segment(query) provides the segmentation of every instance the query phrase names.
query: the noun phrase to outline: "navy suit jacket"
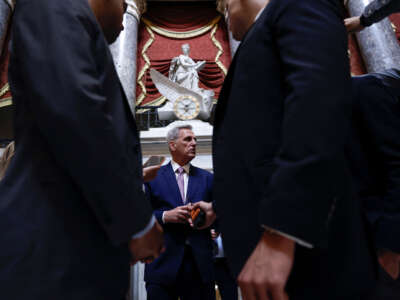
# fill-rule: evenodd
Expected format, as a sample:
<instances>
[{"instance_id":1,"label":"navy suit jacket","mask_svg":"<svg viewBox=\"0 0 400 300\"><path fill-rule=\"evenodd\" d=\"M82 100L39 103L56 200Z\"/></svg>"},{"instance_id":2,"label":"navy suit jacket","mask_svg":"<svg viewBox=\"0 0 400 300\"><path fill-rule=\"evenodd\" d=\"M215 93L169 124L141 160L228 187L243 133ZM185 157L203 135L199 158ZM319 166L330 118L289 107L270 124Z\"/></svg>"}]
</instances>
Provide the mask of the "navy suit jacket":
<instances>
[{"instance_id":1,"label":"navy suit jacket","mask_svg":"<svg viewBox=\"0 0 400 300\"><path fill-rule=\"evenodd\" d=\"M234 274L238 275L263 233L262 225L275 229L312 244L315 248L309 249L297 244L294 265L287 288L290 299L347 299L346 295L356 295L362 293L373 279L372 252L367 242L360 204L351 195L351 179L344 152L350 128L351 111L350 94L351 86L349 64L347 54L348 45L346 32L343 23L342 0L271 0L259 17L246 34L234 57L220 94L215 113L213 145L214 189L213 196L222 233L225 253Z\"/></svg>"},{"instance_id":2,"label":"navy suit jacket","mask_svg":"<svg viewBox=\"0 0 400 300\"><path fill-rule=\"evenodd\" d=\"M400 239L395 237L400 237L400 105L399 101L400 91L400 79L399 72L390 70L386 72L353 77L353 128L347 151L353 176L355 189L362 201L374 234L374 238L377 248L389 249L396 252L400 252Z\"/></svg>"},{"instance_id":3,"label":"navy suit jacket","mask_svg":"<svg viewBox=\"0 0 400 300\"><path fill-rule=\"evenodd\" d=\"M162 219L162 213L167 210L170 210L183 204L176 178L170 163L160 169L155 179L146 185L146 193L150 199L154 210L154 213L159 223L163 225L166 250L163 254L152 263L146 266L145 273L145 282L152 283L170 284L175 282L175 279L182 262L186 239L190 244L199 270L204 283L214 280L213 269L213 263L211 237L209 229L199 230L195 230L186 224L163 224ZM213 176L210 172L193 166L190 167L187 194L186 198L188 202L195 203L201 200L211 202L211 196Z\"/></svg>"},{"instance_id":4,"label":"navy suit jacket","mask_svg":"<svg viewBox=\"0 0 400 300\"><path fill-rule=\"evenodd\" d=\"M29 298L46 300L59 299L123 299L128 288L130 256L127 245L132 235L146 227L152 215L151 205L145 199L142 187L142 169L139 139L135 123L120 84L108 46L96 19L86 0L22 0L16 5L12 30L12 42L9 77L15 108L15 131L16 151L5 177L0 183L0 281L0 290L2 299L17 300Z\"/></svg>"}]
</instances>

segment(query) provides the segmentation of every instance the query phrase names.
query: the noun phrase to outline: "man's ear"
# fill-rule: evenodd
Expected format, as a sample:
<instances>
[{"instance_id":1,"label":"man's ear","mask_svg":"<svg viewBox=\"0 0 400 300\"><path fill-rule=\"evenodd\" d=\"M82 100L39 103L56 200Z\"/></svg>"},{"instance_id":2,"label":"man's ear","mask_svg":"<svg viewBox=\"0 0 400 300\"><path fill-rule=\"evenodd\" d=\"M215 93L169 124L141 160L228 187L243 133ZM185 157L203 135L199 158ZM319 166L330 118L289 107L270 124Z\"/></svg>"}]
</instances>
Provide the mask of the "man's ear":
<instances>
[{"instance_id":1,"label":"man's ear","mask_svg":"<svg viewBox=\"0 0 400 300\"><path fill-rule=\"evenodd\" d=\"M175 141L170 141L168 142L170 151L172 152L176 151L176 145Z\"/></svg>"}]
</instances>

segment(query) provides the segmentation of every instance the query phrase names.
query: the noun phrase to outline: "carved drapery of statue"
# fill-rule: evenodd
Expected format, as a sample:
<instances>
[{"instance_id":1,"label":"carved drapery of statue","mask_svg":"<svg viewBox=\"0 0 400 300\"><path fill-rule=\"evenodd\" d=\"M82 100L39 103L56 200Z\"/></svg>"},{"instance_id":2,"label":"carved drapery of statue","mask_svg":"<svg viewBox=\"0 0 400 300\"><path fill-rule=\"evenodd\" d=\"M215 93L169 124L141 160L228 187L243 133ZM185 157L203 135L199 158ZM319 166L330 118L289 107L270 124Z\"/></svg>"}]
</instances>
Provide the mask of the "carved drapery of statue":
<instances>
[{"instance_id":1,"label":"carved drapery of statue","mask_svg":"<svg viewBox=\"0 0 400 300\"><path fill-rule=\"evenodd\" d=\"M172 59L169 71L169 79L177 83L182 86L191 90L196 91L200 90L199 85L199 77L198 72L205 66L205 61L194 62L194 60L189 56L190 48L190 44L182 44L182 54Z\"/></svg>"}]
</instances>

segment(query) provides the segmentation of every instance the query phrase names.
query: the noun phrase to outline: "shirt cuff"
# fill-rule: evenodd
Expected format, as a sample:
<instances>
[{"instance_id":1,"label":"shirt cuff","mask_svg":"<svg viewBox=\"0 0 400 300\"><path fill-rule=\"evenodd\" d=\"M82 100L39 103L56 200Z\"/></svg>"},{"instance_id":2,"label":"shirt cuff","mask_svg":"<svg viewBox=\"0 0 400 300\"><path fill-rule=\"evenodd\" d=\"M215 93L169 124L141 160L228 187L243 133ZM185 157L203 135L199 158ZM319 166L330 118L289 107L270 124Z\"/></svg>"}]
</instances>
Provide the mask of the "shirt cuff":
<instances>
[{"instance_id":1,"label":"shirt cuff","mask_svg":"<svg viewBox=\"0 0 400 300\"><path fill-rule=\"evenodd\" d=\"M261 226L266 230L278 235L280 235L295 242L301 246L311 249L315 247L313 245L298 238L294 237L290 235L274 229L268 227L264 225Z\"/></svg>"},{"instance_id":2,"label":"shirt cuff","mask_svg":"<svg viewBox=\"0 0 400 300\"><path fill-rule=\"evenodd\" d=\"M151 218L151 219L144 229L140 231L132 236L132 239L137 239L142 237L151 230L154 225L156 220L153 214Z\"/></svg>"},{"instance_id":3,"label":"shirt cuff","mask_svg":"<svg viewBox=\"0 0 400 300\"><path fill-rule=\"evenodd\" d=\"M164 220L165 210L162 214L162 223L165 224L165 218Z\"/></svg>"}]
</instances>

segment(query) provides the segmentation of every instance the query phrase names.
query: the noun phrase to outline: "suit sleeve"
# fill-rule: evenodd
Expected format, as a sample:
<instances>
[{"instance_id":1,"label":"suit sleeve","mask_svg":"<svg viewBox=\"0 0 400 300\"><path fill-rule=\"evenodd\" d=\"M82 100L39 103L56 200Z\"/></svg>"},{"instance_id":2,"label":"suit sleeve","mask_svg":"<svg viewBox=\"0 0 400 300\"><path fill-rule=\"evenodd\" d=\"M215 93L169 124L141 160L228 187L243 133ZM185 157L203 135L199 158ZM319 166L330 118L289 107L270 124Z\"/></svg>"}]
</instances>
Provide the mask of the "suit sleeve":
<instances>
[{"instance_id":1,"label":"suit sleeve","mask_svg":"<svg viewBox=\"0 0 400 300\"><path fill-rule=\"evenodd\" d=\"M400 103L389 85L384 86L380 84L365 86L362 92L366 95L359 103L368 135L376 152L377 158L382 164L384 172L382 176L385 180L385 190L380 205L382 208L379 212L374 211L374 221L372 225L374 230L376 243L379 248L389 249L396 252L400 253L400 240L392 237L400 235ZM399 85L399 78L394 78ZM373 94L374 97L368 96ZM376 216L377 212L380 216ZM376 81L381 83L381 80Z\"/></svg>"},{"instance_id":2,"label":"suit sleeve","mask_svg":"<svg viewBox=\"0 0 400 300\"><path fill-rule=\"evenodd\" d=\"M375 0L368 4L368 5L364 10L363 14L361 16L361 22L363 26L369 26L380 21L391 14L395 13L400 11L400 1L396 0Z\"/></svg>"},{"instance_id":3,"label":"suit sleeve","mask_svg":"<svg viewBox=\"0 0 400 300\"><path fill-rule=\"evenodd\" d=\"M39 1L18 2L13 23L12 48L13 61L24 70L17 70L24 87L31 93L27 100L41 134L47 142L49 148L60 167L66 172L81 191L85 200L112 243L118 245L128 242L133 235L146 227L152 216L151 205L145 200L142 188L142 173L139 150L135 152L128 148L116 131L116 124L120 121L112 118L108 113L108 101L123 101L123 99L107 99L100 83L100 76L95 57L102 54L96 53L96 44L105 42L87 4L83 5L84 1ZM139 140L134 141L138 149Z\"/></svg>"},{"instance_id":4,"label":"suit sleeve","mask_svg":"<svg viewBox=\"0 0 400 300\"><path fill-rule=\"evenodd\" d=\"M164 212L170 209L165 207L163 208L156 207L158 202L155 196L153 195L152 190L152 184L148 183L146 183L144 184L145 188L145 191L146 197L150 202L151 203L154 210L153 211L154 215L157 220L159 224L163 225L164 223L162 219L163 215Z\"/></svg>"},{"instance_id":5,"label":"suit sleeve","mask_svg":"<svg viewBox=\"0 0 400 300\"><path fill-rule=\"evenodd\" d=\"M265 22L271 22L270 28L274 31L277 52L281 61L285 95L283 104L284 112L281 133L281 146L275 158L276 169L266 188L266 193L260 205L260 224L266 227L303 241L308 244L318 246L327 234L328 226L336 201L344 175L344 146L350 125L351 103L349 98L350 92L350 74L347 53L347 37L339 8L333 5L333 1L295 1L274 1L271 9L273 17Z\"/></svg>"}]
</instances>

